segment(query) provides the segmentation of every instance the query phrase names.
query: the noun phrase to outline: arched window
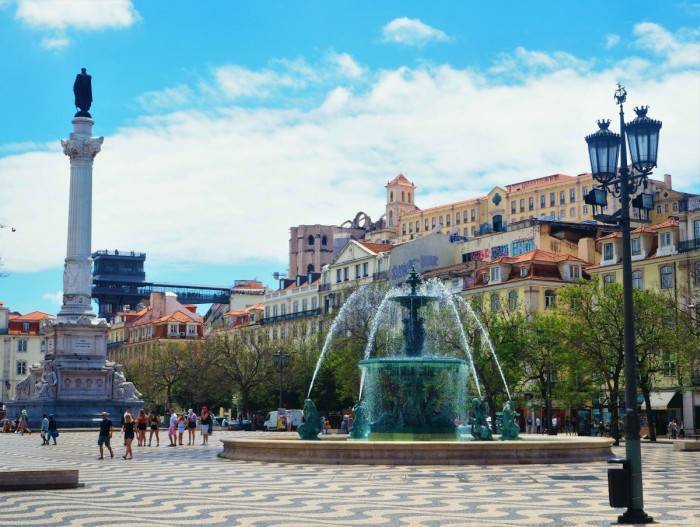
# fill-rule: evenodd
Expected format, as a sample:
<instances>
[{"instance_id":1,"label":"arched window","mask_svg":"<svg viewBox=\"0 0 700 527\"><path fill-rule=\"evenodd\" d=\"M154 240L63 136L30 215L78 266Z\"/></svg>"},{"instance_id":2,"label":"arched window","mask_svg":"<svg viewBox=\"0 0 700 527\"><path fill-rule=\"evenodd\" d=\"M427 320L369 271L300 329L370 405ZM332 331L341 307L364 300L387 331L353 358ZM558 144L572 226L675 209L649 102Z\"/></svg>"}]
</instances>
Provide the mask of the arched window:
<instances>
[{"instance_id":1,"label":"arched window","mask_svg":"<svg viewBox=\"0 0 700 527\"><path fill-rule=\"evenodd\" d=\"M546 290L544 295L545 303L545 308L547 309L554 308L556 303L556 296L554 290Z\"/></svg>"},{"instance_id":2,"label":"arched window","mask_svg":"<svg viewBox=\"0 0 700 527\"><path fill-rule=\"evenodd\" d=\"M310 263L310 264L307 265L307 274L315 272L314 271L314 265Z\"/></svg>"},{"instance_id":3,"label":"arched window","mask_svg":"<svg viewBox=\"0 0 700 527\"><path fill-rule=\"evenodd\" d=\"M500 310L500 296L495 293L491 295L490 300L490 305L491 311L496 311Z\"/></svg>"},{"instance_id":4,"label":"arched window","mask_svg":"<svg viewBox=\"0 0 700 527\"><path fill-rule=\"evenodd\" d=\"M411 203L411 194L409 191L408 196L408 203Z\"/></svg>"},{"instance_id":5,"label":"arched window","mask_svg":"<svg viewBox=\"0 0 700 527\"><path fill-rule=\"evenodd\" d=\"M518 300L518 294L516 290L511 290L508 294L508 306L511 311L515 310L517 308Z\"/></svg>"},{"instance_id":6,"label":"arched window","mask_svg":"<svg viewBox=\"0 0 700 527\"><path fill-rule=\"evenodd\" d=\"M401 196L401 201L404 202L405 202L405 193L406 192L402 191Z\"/></svg>"},{"instance_id":7,"label":"arched window","mask_svg":"<svg viewBox=\"0 0 700 527\"><path fill-rule=\"evenodd\" d=\"M390 191L390 202L393 202L394 200L394 196L393 191Z\"/></svg>"},{"instance_id":8,"label":"arched window","mask_svg":"<svg viewBox=\"0 0 700 527\"><path fill-rule=\"evenodd\" d=\"M314 245L315 241L315 240L313 235L309 235L308 238L308 244L310 245Z\"/></svg>"},{"instance_id":9,"label":"arched window","mask_svg":"<svg viewBox=\"0 0 700 527\"><path fill-rule=\"evenodd\" d=\"M321 241L322 246L327 246L327 238L324 234L324 236L322 236Z\"/></svg>"}]
</instances>

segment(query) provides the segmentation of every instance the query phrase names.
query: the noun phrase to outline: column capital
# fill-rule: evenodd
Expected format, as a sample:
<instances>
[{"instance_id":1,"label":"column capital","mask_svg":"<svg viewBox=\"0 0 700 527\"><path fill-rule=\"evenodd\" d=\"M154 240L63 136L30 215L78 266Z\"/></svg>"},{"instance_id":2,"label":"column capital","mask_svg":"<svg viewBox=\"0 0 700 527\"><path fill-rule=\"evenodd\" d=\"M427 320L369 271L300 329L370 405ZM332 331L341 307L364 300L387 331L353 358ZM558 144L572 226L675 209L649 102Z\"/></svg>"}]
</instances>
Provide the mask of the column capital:
<instances>
[{"instance_id":1,"label":"column capital","mask_svg":"<svg viewBox=\"0 0 700 527\"><path fill-rule=\"evenodd\" d=\"M71 137L67 140L61 140L61 144L65 155L69 156L72 160L78 158L87 158L92 159L100 152L104 137L100 137L94 138L82 136L77 136L71 133Z\"/></svg>"}]
</instances>

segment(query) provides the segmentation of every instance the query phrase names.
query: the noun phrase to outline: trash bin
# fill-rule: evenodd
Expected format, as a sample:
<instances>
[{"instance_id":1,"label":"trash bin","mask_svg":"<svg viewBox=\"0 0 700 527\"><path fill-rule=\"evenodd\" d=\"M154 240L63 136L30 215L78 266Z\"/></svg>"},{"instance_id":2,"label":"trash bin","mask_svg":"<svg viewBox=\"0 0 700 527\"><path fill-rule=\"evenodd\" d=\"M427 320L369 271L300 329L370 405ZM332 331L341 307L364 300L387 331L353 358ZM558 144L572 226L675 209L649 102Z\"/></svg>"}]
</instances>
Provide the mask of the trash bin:
<instances>
[{"instance_id":1,"label":"trash bin","mask_svg":"<svg viewBox=\"0 0 700 527\"><path fill-rule=\"evenodd\" d=\"M625 508L630 506L630 494L631 472L629 462L623 458L610 458L607 463L623 465L621 468L608 468L608 485L610 506L614 508Z\"/></svg>"}]
</instances>

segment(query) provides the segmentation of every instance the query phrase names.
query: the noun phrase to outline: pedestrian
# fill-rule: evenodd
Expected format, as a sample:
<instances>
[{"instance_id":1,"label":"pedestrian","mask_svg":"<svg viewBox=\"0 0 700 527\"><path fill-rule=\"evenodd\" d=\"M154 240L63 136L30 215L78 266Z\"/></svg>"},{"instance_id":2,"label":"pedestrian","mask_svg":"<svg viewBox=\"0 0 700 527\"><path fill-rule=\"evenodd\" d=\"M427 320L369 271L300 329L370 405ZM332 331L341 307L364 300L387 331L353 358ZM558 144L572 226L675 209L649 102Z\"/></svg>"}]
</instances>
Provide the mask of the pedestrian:
<instances>
[{"instance_id":1,"label":"pedestrian","mask_svg":"<svg viewBox=\"0 0 700 527\"><path fill-rule=\"evenodd\" d=\"M558 418L556 417L552 417L551 422L552 434L556 435L557 434L558 426Z\"/></svg>"},{"instance_id":2,"label":"pedestrian","mask_svg":"<svg viewBox=\"0 0 700 527\"><path fill-rule=\"evenodd\" d=\"M57 424L54 414L49 415L48 432L49 438L53 440L53 445L58 445L56 440L59 435Z\"/></svg>"},{"instance_id":3,"label":"pedestrian","mask_svg":"<svg viewBox=\"0 0 700 527\"><path fill-rule=\"evenodd\" d=\"M340 433L346 434L349 433L349 416L347 413L343 415L342 421L340 427Z\"/></svg>"},{"instance_id":4,"label":"pedestrian","mask_svg":"<svg viewBox=\"0 0 700 527\"><path fill-rule=\"evenodd\" d=\"M149 441L148 445L150 448L152 440L154 433L156 438L158 448L159 444L159 431L160 419L156 413L156 412L152 410L149 415L150 430L149 437Z\"/></svg>"},{"instance_id":5,"label":"pedestrian","mask_svg":"<svg viewBox=\"0 0 700 527\"><path fill-rule=\"evenodd\" d=\"M125 460L129 459L133 459L132 443L134 438L135 432L135 421L130 413L125 413L124 418L124 423L121 429L124 439L125 452L123 456L122 456Z\"/></svg>"},{"instance_id":6,"label":"pedestrian","mask_svg":"<svg viewBox=\"0 0 700 527\"><path fill-rule=\"evenodd\" d=\"M179 446L183 446L183 436L187 426L187 422L183 413L179 413L177 422L178 442Z\"/></svg>"},{"instance_id":7,"label":"pedestrian","mask_svg":"<svg viewBox=\"0 0 700 527\"><path fill-rule=\"evenodd\" d=\"M113 431L113 423L108 417L108 412L101 412L102 419L100 422L100 426L98 438L98 444L100 453L99 460L104 459L103 452L103 445L109 450L111 458L113 458L114 454L110 443Z\"/></svg>"},{"instance_id":8,"label":"pedestrian","mask_svg":"<svg viewBox=\"0 0 700 527\"><path fill-rule=\"evenodd\" d=\"M677 439L677 423L675 418L671 420L670 425L671 435L671 439Z\"/></svg>"},{"instance_id":9,"label":"pedestrian","mask_svg":"<svg viewBox=\"0 0 700 527\"><path fill-rule=\"evenodd\" d=\"M200 417L200 422L202 438L202 445L208 445L208 438L212 431L213 425L213 419L206 406L202 406L202 413Z\"/></svg>"},{"instance_id":10,"label":"pedestrian","mask_svg":"<svg viewBox=\"0 0 700 527\"><path fill-rule=\"evenodd\" d=\"M188 441L188 445L195 445L196 440L196 436L197 416L194 412L192 408L188 409L187 421Z\"/></svg>"},{"instance_id":11,"label":"pedestrian","mask_svg":"<svg viewBox=\"0 0 700 527\"><path fill-rule=\"evenodd\" d=\"M27 411L23 409L19 420L19 432L21 436L25 433L31 434L31 430L29 427L29 422L28 418Z\"/></svg>"},{"instance_id":12,"label":"pedestrian","mask_svg":"<svg viewBox=\"0 0 700 527\"><path fill-rule=\"evenodd\" d=\"M171 414L169 419L168 436L170 442L169 447L177 447L176 436L177 422L178 416L174 409Z\"/></svg>"},{"instance_id":13,"label":"pedestrian","mask_svg":"<svg viewBox=\"0 0 700 527\"><path fill-rule=\"evenodd\" d=\"M145 436L148 423L148 417L145 412L142 408L136 418L137 442L138 446L141 447L145 446Z\"/></svg>"},{"instance_id":14,"label":"pedestrian","mask_svg":"<svg viewBox=\"0 0 700 527\"><path fill-rule=\"evenodd\" d=\"M535 421L536 425L536 433L541 435L542 431L541 421L540 417L536 417Z\"/></svg>"},{"instance_id":15,"label":"pedestrian","mask_svg":"<svg viewBox=\"0 0 700 527\"><path fill-rule=\"evenodd\" d=\"M40 435L42 439L42 446L49 445L49 439L48 432L49 420L47 414L43 414L40 430Z\"/></svg>"}]
</instances>

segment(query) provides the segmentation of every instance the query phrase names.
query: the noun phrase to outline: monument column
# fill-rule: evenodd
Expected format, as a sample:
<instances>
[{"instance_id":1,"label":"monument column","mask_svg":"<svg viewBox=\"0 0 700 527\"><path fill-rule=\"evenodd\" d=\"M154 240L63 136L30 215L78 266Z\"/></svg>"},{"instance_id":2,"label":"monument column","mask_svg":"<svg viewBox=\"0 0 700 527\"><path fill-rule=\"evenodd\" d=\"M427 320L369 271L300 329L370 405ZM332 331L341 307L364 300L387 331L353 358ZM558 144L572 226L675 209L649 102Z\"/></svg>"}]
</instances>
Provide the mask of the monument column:
<instances>
[{"instance_id":1,"label":"monument column","mask_svg":"<svg viewBox=\"0 0 700 527\"><path fill-rule=\"evenodd\" d=\"M104 137L92 138L92 129L94 122L91 118L83 116L72 119L73 130L68 140L61 141L64 153L70 158L70 183L67 246L63 279L63 304L59 314L60 318L68 319L82 316L95 317L91 302L92 269L91 248L92 192L92 172L94 158L101 148Z\"/></svg>"}]
</instances>

